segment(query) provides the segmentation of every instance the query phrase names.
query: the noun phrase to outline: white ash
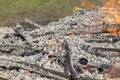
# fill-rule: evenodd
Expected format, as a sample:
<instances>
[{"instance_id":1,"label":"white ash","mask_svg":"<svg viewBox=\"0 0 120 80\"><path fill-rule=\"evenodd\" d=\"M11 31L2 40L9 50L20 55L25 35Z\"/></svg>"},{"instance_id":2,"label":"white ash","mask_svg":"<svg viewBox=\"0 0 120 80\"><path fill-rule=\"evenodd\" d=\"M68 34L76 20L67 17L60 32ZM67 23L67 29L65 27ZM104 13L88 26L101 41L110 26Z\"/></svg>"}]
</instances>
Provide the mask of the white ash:
<instances>
[{"instance_id":1,"label":"white ash","mask_svg":"<svg viewBox=\"0 0 120 80\"><path fill-rule=\"evenodd\" d=\"M1 40L0 45L1 45L0 49L1 53L0 54L0 58L16 61L29 62L27 63L35 64L42 67L56 71L66 73L70 73L65 70L66 66L64 65L66 64L65 60L66 52L64 49L63 42L65 38L68 42L69 47L71 51L72 65L75 67L80 67L83 69L83 73L79 74L79 76L82 76L89 79L91 78L98 79L103 79L108 78L111 76L107 73L103 74L99 74L98 70L91 74L89 70L82 68L87 66L88 64L92 66L95 66L96 69L100 67L103 65L111 66L112 65L112 61L114 61L118 63L120 62L120 57L118 56L113 56L115 55L119 55L119 52L102 51L102 50L95 51L92 49L96 47L107 48L111 48L120 49L120 40L119 35L117 39L116 35L112 35L117 41L116 42L112 41L113 37L111 37L110 38L111 34L106 33L102 34L85 34L81 32L90 31L99 31L105 20L103 15L98 21L98 19L100 15L98 14L102 11L99 9L92 9L94 10L89 10L85 11L82 13L79 12L61 19L57 22L52 22L50 23L46 26L41 27L32 31L25 31L22 27L26 27L21 25L22 32L21 31L15 32L13 28L4 27L0 27L0 38ZM42 78L39 74L34 73L30 73L26 70L20 69L19 73L15 70L0 71L0 76L11 80L18 80L22 79L27 80L55 80L53 79ZM79 60L80 58L84 58L88 60L88 61L87 65L84 65L80 64ZM36 54L31 54L32 51L31 52L32 49L37 50L39 50L44 49L40 52L36 52ZM13 49L13 51L9 53L5 54L4 50L11 50L9 49ZM32 55L27 55L21 56L20 54L24 53L25 55L25 52ZM103 42L99 43L99 40L103 40L103 39L107 42ZM101 54L108 55L104 57L99 56ZM70 34L73 32L77 32L80 34ZM91 41L89 40L93 40L93 42L87 42L86 40ZM19 26L21 26L19 25L15 26L12 26L15 28ZM21 34L16 36L12 34L17 34ZM118 65L114 65L118 68L120 68ZM22 35L23 39L19 36ZM110 25L113 27L116 25ZM99 55L97 54L96 56L96 53L100 53ZM98 40L98 42L94 41ZM14 46L16 45L17 47ZM29 50L24 50L27 49ZM76 71L77 73L77 68Z\"/></svg>"}]
</instances>

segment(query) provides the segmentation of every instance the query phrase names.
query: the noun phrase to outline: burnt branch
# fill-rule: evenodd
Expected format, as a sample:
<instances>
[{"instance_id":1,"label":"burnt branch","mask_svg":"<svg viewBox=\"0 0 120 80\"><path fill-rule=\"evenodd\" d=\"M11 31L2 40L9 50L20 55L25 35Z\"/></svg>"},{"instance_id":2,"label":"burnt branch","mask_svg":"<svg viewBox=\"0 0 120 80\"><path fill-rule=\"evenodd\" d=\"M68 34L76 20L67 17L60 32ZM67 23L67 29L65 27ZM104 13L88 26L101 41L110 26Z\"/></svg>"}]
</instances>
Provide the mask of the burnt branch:
<instances>
[{"instance_id":1,"label":"burnt branch","mask_svg":"<svg viewBox=\"0 0 120 80\"><path fill-rule=\"evenodd\" d=\"M31 43L33 39L29 34L28 32L23 30L22 26L19 24L17 24L15 29L14 30L18 36L19 36L24 40L25 40L29 43Z\"/></svg>"},{"instance_id":2,"label":"burnt branch","mask_svg":"<svg viewBox=\"0 0 120 80\"><path fill-rule=\"evenodd\" d=\"M59 72L52 70L44 68L34 64L32 64L25 62L16 61L4 59L0 58L0 65L3 66L8 67L9 68L13 66L18 68L21 69L27 70L41 75L49 78L53 78L59 80L68 80L69 78L70 77L66 74L61 72Z\"/></svg>"},{"instance_id":3,"label":"burnt branch","mask_svg":"<svg viewBox=\"0 0 120 80\"><path fill-rule=\"evenodd\" d=\"M72 53L66 40L64 40L64 45L66 53L67 66L68 66L70 74L71 74L72 79L77 80L79 76L78 75L73 66L72 60L72 56L71 58Z\"/></svg>"},{"instance_id":4,"label":"burnt branch","mask_svg":"<svg viewBox=\"0 0 120 80\"><path fill-rule=\"evenodd\" d=\"M39 28L44 27L40 25L26 18L25 21L34 26Z\"/></svg>"}]
</instances>

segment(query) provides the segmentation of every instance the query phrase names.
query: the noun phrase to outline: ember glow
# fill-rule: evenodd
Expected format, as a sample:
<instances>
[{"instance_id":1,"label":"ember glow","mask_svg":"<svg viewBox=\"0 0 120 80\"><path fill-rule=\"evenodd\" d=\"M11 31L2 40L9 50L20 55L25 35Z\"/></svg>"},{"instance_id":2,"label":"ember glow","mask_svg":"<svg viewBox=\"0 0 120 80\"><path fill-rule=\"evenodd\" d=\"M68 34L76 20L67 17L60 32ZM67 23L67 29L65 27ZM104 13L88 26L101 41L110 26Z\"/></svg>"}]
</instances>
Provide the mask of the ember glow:
<instances>
[{"instance_id":1,"label":"ember glow","mask_svg":"<svg viewBox=\"0 0 120 80\"><path fill-rule=\"evenodd\" d=\"M110 24L120 24L120 11L119 6L120 8L119 4L120 6L120 0L105 0L102 8L104 8L102 9L106 11L105 17L105 21Z\"/></svg>"},{"instance_id":2,"label":"ember glow","mask_svg":"<svg viewBox=\"0 0 120 80\"><path fill-rule=\"evenodd\" d=\"M104 4L102 8L106 11L105 18L105 22L109 24L120 24L120 7L119 9L120 5L120 0L105 0ZM120 34L120 28L111 28L107 29L107 31L111 34Z\"/></svg>"},{"instance_id":3,"label":"ember glow","mask_svg":"<svg viewBox=\"0 0 120 80\"><path fill-rule=\"evenodd\" d=\"M98 21L102 19L104 19L105 24L120 24L120 0L102 0L103 5L101 9L103 10L99 12L101 13L97 14L99 15ZM96 6L89 1L91 0L83 0L81 3L81 7L87 9L85 8L89 9L96 8L98 7ZM120 34L120 28L111 28L107 29L107 32L111 34ZM73 9L73 13L78 12L81 10L80 8L76 7ZM89 31L86 33L91 33L94 31ZM100 18L103 17L104 16L104 18Z\"/></svg>"},{"instance_id":4,"label":"ember glow","mask_svg":"<svg viewBox=\"0 0 120 80\"><path fill-rule=\"evenodd\" d=\"M120 34L120 28L111 28L107 29L107 31L111 34Z\"/></svg>"}]
</instances>

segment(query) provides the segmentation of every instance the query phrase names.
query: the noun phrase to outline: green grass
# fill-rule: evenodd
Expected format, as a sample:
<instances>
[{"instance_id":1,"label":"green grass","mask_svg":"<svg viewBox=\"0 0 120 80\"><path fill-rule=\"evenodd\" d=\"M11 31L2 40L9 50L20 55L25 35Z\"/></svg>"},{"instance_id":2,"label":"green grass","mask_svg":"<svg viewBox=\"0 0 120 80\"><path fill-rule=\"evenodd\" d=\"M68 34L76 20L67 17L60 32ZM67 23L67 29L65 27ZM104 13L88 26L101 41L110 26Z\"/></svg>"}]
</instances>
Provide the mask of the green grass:
<instances>
[{"instance_id":1,"label":"green grass","mask_svg":"<svg viewBox=\"0 0 120 80\"><path fill-rule=\"evenodd\" d=\"M54 20L58 19L62 17L64 17L68 15L71 15L72 13L72 9L77 6L80 7L80 2L83 0L0 0L0 23L5 22L5 23L16 22L22 21L25 19L23 18L28 18L33 20L36 21ZM91 2L97 5L98 5L98 0L88 0Z\"/></svg>"}]
</instances>

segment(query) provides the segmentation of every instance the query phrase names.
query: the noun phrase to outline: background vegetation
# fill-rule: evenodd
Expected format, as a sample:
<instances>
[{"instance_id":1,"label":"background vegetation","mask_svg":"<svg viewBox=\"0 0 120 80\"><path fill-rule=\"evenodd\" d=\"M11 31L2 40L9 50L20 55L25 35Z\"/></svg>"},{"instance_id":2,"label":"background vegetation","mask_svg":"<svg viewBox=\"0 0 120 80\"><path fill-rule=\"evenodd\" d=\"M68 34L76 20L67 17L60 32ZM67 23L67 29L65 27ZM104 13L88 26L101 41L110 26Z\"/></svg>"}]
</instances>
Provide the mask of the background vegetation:
<instances>
[{"instance_id":1,"label":"background vegetation","mask_svg":"<svg viewBox=\"0 0 120 80\"><path fill-rule=\"evenodd\" d=\"M3 25L16 22L20 22L24 21L24 18L26 18L36 21L53 21L58 20L58 19L72 14L72 12L73 8L77 6L80 7L81 7L81 2L84 0L0 0L0 25ZM87 0L91 3L97 5L99 5L98 0Z\"/></svg>"}]
</instances>

